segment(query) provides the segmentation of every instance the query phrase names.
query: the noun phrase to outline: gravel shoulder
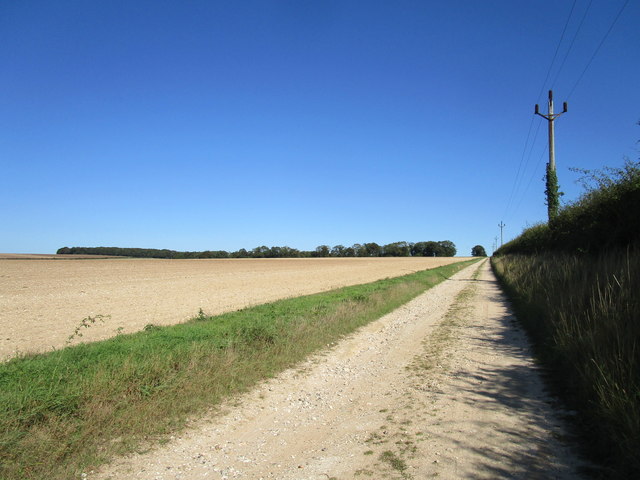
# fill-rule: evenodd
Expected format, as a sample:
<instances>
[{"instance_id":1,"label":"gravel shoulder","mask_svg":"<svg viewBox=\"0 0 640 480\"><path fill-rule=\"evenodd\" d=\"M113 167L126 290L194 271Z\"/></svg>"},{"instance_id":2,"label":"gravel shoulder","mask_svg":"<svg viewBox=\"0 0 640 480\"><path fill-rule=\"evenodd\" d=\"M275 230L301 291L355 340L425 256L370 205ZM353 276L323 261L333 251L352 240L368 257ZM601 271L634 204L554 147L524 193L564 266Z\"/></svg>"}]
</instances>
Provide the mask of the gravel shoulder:
<instances>
[{"instance_id":1,"label":"gravel shoulder","mask_svg":"<svg viewBox=\"0 0 640 480\"><path fill-rule=\"evenodd\" d=\"M560 439L567 437L560 419L563 414L546 394L524 335L517 327L488 265L488 261L469 267L419 297L299 365L266 382L203 419L194 420L187 430L145 453L118 459L97 472L87 472L86 479L251 479L442 478L580 478L575 472L581 463ZM479 277L472 276L479 267Z\"/></svg>"}]
</instances>

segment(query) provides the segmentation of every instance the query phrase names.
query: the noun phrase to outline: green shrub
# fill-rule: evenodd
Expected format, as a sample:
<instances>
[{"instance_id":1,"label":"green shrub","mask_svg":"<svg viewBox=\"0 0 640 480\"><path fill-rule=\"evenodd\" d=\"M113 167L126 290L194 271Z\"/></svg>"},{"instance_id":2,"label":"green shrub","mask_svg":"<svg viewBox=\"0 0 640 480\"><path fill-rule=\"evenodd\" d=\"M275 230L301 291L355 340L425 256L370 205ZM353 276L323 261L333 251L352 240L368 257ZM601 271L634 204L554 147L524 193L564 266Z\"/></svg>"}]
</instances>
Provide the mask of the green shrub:
<instances>
[{"instance_id":1,"label":"green shrub","mask_svg":"<svg viewBox=\"0 0 640 480\"><path fill-rule=\"evenodd\" d=\"M595 253L618 247L625 247L632 243L640 241L640 162L626 161L621 169L608 168L603 172L582 171L585 175L583 182L587 190L578 200L562 208L558 214L549 224L539 224L526 230L517 238L507 243L496 252L497 255L518 253L525 254L549 251L559 251L573 253Z\"/></svg>"}]
</instances>

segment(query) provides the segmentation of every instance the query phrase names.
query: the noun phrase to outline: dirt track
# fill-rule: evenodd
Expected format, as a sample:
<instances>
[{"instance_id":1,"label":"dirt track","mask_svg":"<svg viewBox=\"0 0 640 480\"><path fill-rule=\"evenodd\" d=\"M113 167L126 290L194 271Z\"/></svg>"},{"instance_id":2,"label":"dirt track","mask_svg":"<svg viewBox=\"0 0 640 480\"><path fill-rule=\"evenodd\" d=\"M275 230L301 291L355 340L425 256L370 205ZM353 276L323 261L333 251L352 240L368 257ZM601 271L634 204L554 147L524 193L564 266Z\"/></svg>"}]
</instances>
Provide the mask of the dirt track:
<instances>
[{"instance_id":1,"label":"dirt track","mask_svg":"<svg viewBox=\"0 0 640 480\"><path fill-rule=\"evenodd\" d=\"M195 316L201 307L207 314L216 314L278 299L314 293L348 285L370 282L381 278L398 276L458 261L465 258L363 258L191 260L123 259L88 259L84 257L43 256L1 255L0 260L0 361L20 352L31 352L63 347L68 338L86 316L111 315L104 323L97 323L83 331L83 337L74 341L90 341L107 338L116 334L120 327L125 334L136 331L151 323L158 325L179 323Z\"/></svg>"},{"instance_id":2,"label":"dirt track","mask_svg":"<svg viewBox=\"0 0 640 480\"><path fill-rule=\"evenodd\" d=\"M516 326L486 261L477 280L471 277L478 264L468 268L404 306L350 336L331 349L265 383L231 403L224 414L196 421L188 430L165 445L147 453L117 460L98 473L87 472L87 479L144 479L148 480L249 479L315 480L364 478L419 479L429 478L462 479L579 479L575 471L580 462L558 438L566 438L558 411L544 392L540 376L532 360L525 336ZM454 299L464 289L468 294L466 300Z\"/></svg>"}]
</instances>

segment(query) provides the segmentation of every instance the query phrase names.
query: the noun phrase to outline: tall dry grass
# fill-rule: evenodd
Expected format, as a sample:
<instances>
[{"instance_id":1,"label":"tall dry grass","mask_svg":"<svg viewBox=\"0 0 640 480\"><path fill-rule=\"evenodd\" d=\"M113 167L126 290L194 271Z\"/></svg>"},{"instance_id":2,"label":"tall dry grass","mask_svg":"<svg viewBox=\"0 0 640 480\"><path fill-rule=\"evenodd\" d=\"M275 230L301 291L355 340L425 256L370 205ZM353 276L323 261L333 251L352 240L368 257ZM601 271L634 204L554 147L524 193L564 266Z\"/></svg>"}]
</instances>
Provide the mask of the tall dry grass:
<instances>
[{"instance_id":1,"label":"tall dry grass","mask_svg":"<svg viewBox=\"0 0 640 480\"><path fill-rule=\"evenodd\" d=\"M541 359L548 368L558 392L580 413L579 418L592 454L605 465L603 478L640 478L640 332L640 248L620 248L592 256L552 253L532 255L506 255L492 259L493 268L513 302L517 315L535 341Z\"/></svg>"}]
</instances>

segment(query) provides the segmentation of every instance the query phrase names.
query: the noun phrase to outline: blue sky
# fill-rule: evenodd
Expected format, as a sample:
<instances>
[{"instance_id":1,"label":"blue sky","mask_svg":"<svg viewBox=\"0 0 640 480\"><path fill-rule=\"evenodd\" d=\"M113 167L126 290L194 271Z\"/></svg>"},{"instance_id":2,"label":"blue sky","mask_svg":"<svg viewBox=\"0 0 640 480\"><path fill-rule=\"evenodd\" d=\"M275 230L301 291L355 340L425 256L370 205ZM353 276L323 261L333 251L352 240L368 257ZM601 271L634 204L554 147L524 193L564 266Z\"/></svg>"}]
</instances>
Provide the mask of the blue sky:
<instances>
[{"instance_id":1,"label":"blue sky","mask_svg":"<svg viewBox=\"0 0 640 480\"><path fill-rule=\"evenodd\" d=\"M503 220L505 242L529 225L546 220L542 179L547 158L546 121L532 114L535 102L546 112L547 91L553 87L557 111L567 99L570 111L556 121L556 157L560 184L567 200L575 199L581 191L569 166L591 169L621 165L625 156L637 160L640 135L640 3L629 1L607 37L608 31L626 0L496 1L122 1L0 1L0 252L51 253L63 246L109 246L229 251L263 245L313 249L320 244L387 243L397 241L452 240L464 256L478 243L490 252Z\"/></svg>"}]
</instances>

